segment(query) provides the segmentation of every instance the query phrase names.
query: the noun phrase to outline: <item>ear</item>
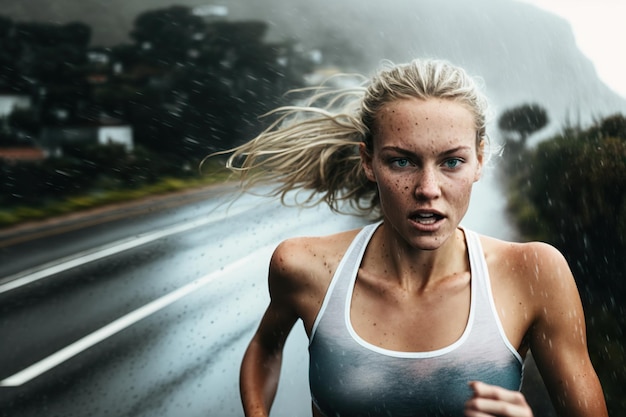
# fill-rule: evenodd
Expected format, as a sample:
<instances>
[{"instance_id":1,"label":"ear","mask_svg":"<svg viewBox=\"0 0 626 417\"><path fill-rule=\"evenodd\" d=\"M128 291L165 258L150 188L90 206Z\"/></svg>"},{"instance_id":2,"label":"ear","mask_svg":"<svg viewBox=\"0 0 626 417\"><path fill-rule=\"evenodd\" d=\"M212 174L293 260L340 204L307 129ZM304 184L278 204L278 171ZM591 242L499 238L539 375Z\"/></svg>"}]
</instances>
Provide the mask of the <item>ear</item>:
<instances>
[{"instance_id":1,"label":"ear","mask_svg":"<svg viewBox=\"0 0 626 417\"><path fill-rule=\"evenodd\" d=\"M477 166L475 174L474 182L476 182L480 179L482 175L482 171L484 163L485 157L485 140L481 140L481 141L478 146L477 153Z\"/></svg>"},{"instance_id":2,"label":"ear","mask_svg":"<svg viewBox=\"0 0 626 417\"><path fill-rule=\"evenodd\" d=\"M365 143L361 142L359 145L359 151L361 159L361 163L365 174L368 180L373 181L371 182L376 182L376 178L373 171L372 166L372 156L370 151L366 147Z\"/></svg>"}]
</instances>

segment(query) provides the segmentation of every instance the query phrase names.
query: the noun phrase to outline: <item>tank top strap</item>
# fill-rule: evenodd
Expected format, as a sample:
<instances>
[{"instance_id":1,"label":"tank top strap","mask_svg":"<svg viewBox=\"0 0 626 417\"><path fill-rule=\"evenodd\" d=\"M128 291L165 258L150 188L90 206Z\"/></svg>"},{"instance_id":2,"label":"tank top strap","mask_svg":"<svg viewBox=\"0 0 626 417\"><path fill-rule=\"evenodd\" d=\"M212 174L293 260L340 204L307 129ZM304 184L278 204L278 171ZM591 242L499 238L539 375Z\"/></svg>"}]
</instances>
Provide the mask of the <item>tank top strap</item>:
<instances>
[{"instance_id":1,"label":"tank top strap","mask_svg":"<svg viewBox=\"0 0 626 417\"><path fill-rule=\"evenodd\" d=\"M472 296L476 297L477 307L482 308L482 314L486 311L484 307L488 304L491 297L490 290L489 274L482 247L478 234L471 230L461 228L465 236L468 254L472 284Z\"/></svg>"},{"instance_id":2,"label":"tank top strap","mask_svg":"<svg viewBox=\"0 0 626 417\"><path fill-rule=\"evenodd\" d=\"M489 272L483 248L479 236L476 232L462 228L465 235L471 272L472 286L472 296L476 298L474 303L475 307L475 320L474 324L475 328L473 333L478 335L493 334L497 334L506 346L521 364L523 360L517 351L510 343L500 320L494 300Z\"/></svg>"},{"instance_id":3,"label":"tank top strap","mask_svg":"<svg viewBox=\"0 0 626 417\"><path fill-rule=\"evenodd\" d=\"M376 230L383 221L381 221L363 227L353 240L341 260L334 274L320 309L312 327L310 342L314 337L319 323L325 314L330 310L333 312L329 314L342 314L334 317L343 317L343 309L345 305L348 290L353 279L358 272L361 263L366 249L371 238Z\"/></svg>"}]
</instances>

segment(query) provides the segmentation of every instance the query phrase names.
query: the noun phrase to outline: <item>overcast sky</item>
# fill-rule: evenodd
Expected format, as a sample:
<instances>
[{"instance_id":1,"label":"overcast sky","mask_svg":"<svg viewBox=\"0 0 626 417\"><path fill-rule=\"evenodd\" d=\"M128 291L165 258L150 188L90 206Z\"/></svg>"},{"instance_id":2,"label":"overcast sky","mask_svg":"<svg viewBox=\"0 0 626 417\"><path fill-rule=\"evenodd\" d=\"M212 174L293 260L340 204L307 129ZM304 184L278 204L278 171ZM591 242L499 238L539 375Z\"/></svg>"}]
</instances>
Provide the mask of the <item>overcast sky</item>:
<instances>
[{"instance_id":1,"label":"overcast sky","mask_svg":"<svg viewBox=\"0 0 626 417\"><path fill-rule=\"evenodd\" d=\"M585 55L592 60L601 79L617 93L626 98L626 0L521 0L559 15L569 21L572 26L578 46Z\"/></svg>"},{"instance_id":2,"label":"overcast sky","mask_svg":"<svg viewBox=\"0 0 626 417\"><path fill-rule=\"evenodd\" d=\"M600 78L612 89L626 99L626 0L517 0L528 3L560 16L568 21L572 26L579 48L594 64ZM92 0L80 2L69 0L46 3L46 0L41 0L35 3L44 2L46 7L30 7L30 1L20 2L13 0L0 0L0 10L9 11L23 18L24 13L40 18L57 19L73 11L91 15L101 13L109 14L122 13L118 11L112 11L108 2L101 0ZM161 7L166 4L177 3L173 0L128 0L124 13L135 11L137 5L146 3ZM212 3L229 5L229 0L188 0L187 3L193 4ZM67 1L72 4L72 8L67 10ZM121 22L124 16L117 16ZM67 19L76 19L75 15Z\"/></svg>"}]
</instances>

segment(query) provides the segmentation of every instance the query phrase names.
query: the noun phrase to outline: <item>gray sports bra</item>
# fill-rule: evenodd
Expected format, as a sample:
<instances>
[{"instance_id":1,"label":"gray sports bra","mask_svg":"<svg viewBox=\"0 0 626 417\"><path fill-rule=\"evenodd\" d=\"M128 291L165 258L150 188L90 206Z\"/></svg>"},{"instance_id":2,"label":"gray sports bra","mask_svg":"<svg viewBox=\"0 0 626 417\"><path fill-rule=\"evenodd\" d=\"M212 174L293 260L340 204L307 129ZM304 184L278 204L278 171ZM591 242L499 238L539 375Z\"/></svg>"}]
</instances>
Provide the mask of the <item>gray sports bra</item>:
<instances>
[{"instance_id":1,"label":"gray sports bra","mask_svg":"<svg viewBox=\"0 0 626 417\"><path fill-rule=\"evenodd\" d=\"M472 396L467 382L477 380L519 391L523 367L522 358L506 338L494 305L486 263L478 236L472 231L464 230L469 254L471 275L471 298L469 319L464 332L458 340L445 348L426 352L405 352L388 350L371 344L359 337L350 323L350 303L358 269L368 243L380 223L367 226L357 235L338 266L312 330L309 347L310 356L309 379L313 402L326 417L357 417L368 416L421 417L462 416L464 403Z\"/></svg>"}]
</instances>

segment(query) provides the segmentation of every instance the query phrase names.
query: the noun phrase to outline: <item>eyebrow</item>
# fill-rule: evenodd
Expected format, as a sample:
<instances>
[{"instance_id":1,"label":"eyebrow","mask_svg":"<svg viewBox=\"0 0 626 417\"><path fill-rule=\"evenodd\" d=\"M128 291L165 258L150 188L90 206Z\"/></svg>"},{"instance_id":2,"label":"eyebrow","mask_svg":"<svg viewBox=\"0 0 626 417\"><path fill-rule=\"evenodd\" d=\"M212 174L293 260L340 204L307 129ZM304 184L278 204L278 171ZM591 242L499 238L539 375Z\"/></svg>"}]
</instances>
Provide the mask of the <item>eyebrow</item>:
<instances>
[{"instance_id":1,"label":"eyebrow","mask_svg":"<svg viewBox=\"0 0 626 417\"><path fill-rule=\"evenodd\" d=\"M461 151L470 151L471 153L472 148L466 145L462 145L454 148L448 149L444 151L439 153L439 155L444 156L454 154ZM416 155L410 151L400 147L394 146L384 146L380 151L394 151L406 155Z\"/></svg>"}]
</instances>

